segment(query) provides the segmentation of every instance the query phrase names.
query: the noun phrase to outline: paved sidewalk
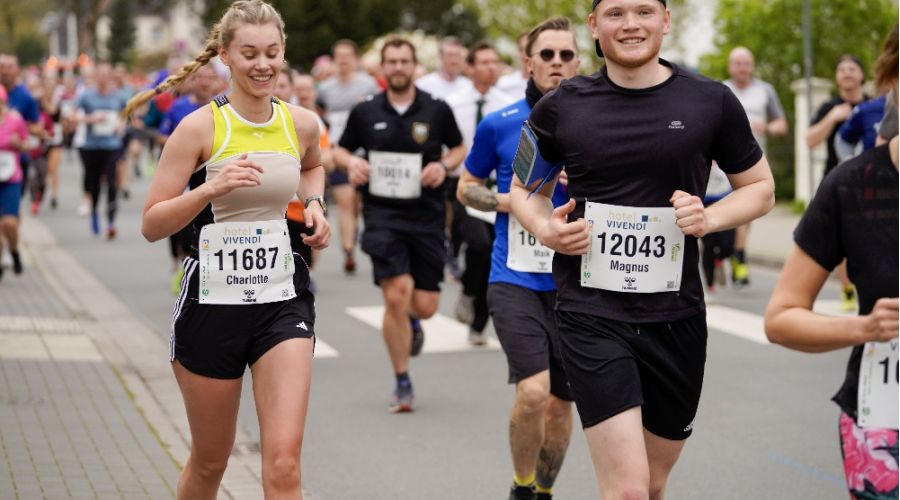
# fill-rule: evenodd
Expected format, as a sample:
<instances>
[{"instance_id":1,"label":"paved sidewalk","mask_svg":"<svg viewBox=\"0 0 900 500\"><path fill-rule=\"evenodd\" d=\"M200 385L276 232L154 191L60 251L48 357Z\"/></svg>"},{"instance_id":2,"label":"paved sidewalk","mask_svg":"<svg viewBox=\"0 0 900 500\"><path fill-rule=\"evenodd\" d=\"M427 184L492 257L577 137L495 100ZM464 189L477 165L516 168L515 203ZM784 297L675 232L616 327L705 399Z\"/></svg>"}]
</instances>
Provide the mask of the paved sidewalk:
<instances>
[{"instance_id":1,"label":"paved sidewalk","mask_svg":"<svg viewBox=\"0 0 900 500\"><path fill-rule=\"evenodd\" d=\"M783 267L785 259L793 247L793 232L802 215L793 213L789 205L777 205L771 212L764 217L752 223L748 238L746 251L748 260L755 263L778 268Z\"/></svg>"},{"instance_id":2,"label":"paved sidewalk","mask_svg":"<svg viewBox=\"0 0 900 500\"><path fill-rule=\"evenodd\" d=\"M21 251L26 269L20 277L7 270L0 281L0 498L36 499L91 498L173 498L180 468L189 453L189 432L180 393L166 359L167 345L62 247L39 220L25 216L21 228ZM220 492L219 498L250 499L262 497L259 453L241 431Z\"/></svg>"}]
</instances>

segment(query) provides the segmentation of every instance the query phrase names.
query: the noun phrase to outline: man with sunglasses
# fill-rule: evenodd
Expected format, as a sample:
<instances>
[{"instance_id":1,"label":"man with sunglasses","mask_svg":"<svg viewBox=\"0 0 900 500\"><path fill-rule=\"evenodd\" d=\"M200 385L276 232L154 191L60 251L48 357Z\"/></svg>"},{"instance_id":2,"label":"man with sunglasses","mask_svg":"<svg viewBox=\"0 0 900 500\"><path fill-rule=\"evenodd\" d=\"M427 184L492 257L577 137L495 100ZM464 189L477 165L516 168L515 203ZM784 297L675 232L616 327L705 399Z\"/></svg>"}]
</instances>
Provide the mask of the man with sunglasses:
<instances>
[{"instance_id":1,"label":"man with sunglasses","mask_svg":"<svg viewBox=\"0 0 900 500\"><path fill-rule=\"evenodd\" d=\"M486 300L493 230L489 223L470 216L454 197L450 201L453 208L451 231L451 239L455 244L466 243L465 268L461 280L463 289L456 308L457 319L469 326L469 343L479 347L487 343L484 330L490 317ZM493 46L486 42L478 42L470 50L466 59L470 70L473 86L448 96L447 101L452 110L467 149L471 149L476 127L485 116L514 102L514 98L500 91L496 86L501 70L499 57ZM458 174L453 174L448 187L450 193L455 193L458 185Z\"/></svg>"},{"instance_id":2,"label":"man with sunglasses","mask_svg":"<svg viewBox=\"0 0 900 500\"><path fill-rule=\"evenodd\" d=\"M515 399L510 417L509 432L514 474L509 499L552 499L552 488L566 452L572 428L572 398L561 362L554 313L556 288L550 273L552 251L541 245L509 213L509 190L513 175L512 166L522 125L536 102L546 93L558 87L561 81L576 75L580 63L570 20L564 17L553 17L542 22L526 34L523 50L529 78L525 98L487 116L477 127L473 144L460 179L457 195L460 202L474 209L497 212L487 299L494 326L508 361L510 383L516 383ZM553 194L554 206L565 204L568 198L565 189L559 184ZM495 172L498 192L488 189L485 184Z\"/></svg>"},{"instance_id":3,"label":"man with sunglasses","mask_svg":"<svg viewBox=\"0 0 900 500\"><path fill-rule=\"evenodd\" d=\"M697 239L706 234L738 226L768 212L774 204L774 183L769 166L753 135L745 111L733 93L722 84L694 74L658 57L672 17L663 0L593 0L588 22L599 52L605 55L605 66L596 74L567 80L535 106L524 129L511 196L512 213L540 242L556 251L552 270L558 290L556 316L563 362L588 444L602 498L664 498L667 479L693 429L702 384L706 355L707 331L702 283L699 276ZM543 186L523 174L532 159L565 165L571 201L555 209L551 202L553 181ZM706 208L701 203L713 160L728 176L734 192Z\"/></svg>"}]
</instances>

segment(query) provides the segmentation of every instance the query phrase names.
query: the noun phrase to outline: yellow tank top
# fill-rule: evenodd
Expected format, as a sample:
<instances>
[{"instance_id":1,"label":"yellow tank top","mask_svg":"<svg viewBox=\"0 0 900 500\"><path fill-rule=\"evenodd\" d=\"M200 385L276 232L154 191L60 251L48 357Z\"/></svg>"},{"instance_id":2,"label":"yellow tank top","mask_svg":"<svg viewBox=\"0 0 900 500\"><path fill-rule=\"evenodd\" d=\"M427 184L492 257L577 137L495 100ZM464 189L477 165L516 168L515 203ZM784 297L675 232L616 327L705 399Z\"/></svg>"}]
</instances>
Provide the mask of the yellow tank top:
<instances>
[{"instance_id":1,"label":"yellow tank top","mask_svg":"<svg viewBox=\"0 0 900 500\"><path fill-rule=\"evenodd\" d=\"M211 158L198 167L195 173L205 169L205 181L211 181L227 165L234 162L242 155L247 154L248 159L260 165L265 171L259 175L261 184L253 187L238 188L212 201L211 208L214 222L275 220L284 218L287 205L299 188L301 151L298 144L293 120L285 103L272 98L272 117L265 123L254 123L239 115L223 95L211 103L214 120L214 138Z\"/></svg>"}]
</instances>

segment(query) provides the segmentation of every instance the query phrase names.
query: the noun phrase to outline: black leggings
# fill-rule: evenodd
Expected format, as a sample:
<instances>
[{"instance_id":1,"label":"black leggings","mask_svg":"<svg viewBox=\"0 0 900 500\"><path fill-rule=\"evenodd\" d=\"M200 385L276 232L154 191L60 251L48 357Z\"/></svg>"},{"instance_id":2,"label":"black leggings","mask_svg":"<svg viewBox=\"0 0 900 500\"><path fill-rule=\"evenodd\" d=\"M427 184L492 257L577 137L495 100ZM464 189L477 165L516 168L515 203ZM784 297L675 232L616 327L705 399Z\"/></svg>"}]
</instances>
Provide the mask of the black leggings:
<instances>
[{"instance_id":1,"label":"black leggings","mask_svg":"<svg viewBox=\"0 0 900 500\"><path fill-rule=\"evenodd\" d=\"M91 196L91 214L97 214L101 185L105 176L107 192L107 214L110 225L114 222L117 205L117 162L120 156L120 150L90 149L80 149L79 151L85 171L84 180L84 191Z\"/></svg>"},{"instance_id":2,"label":"black leggings","mask_svg":"<svg viewBox=\"0 0 900 500\"><path fill-rule=\"evenodd\" d=\"M709 234L702 237L702 244L703 248L702 259L702 267L706 280L707 286L713 286L715 282L715 262L729 257L734 254L735 233L735 229L731 229Z\"/></svg>"},{"instance_id":3,"label":"black leggings","mask_svg":"<svg viewBox=\"0 0 900 500\"><path fill-rule=\"evenodd\" d=\"M491 263L491 257L494 235L493 225L470 216L464 210L454 217L460 216L460 223L461 233L466 244L465 257L465 269L461 279L464 294L474 298L474 320L470 327L475 332L483 332L489 319L489 310L487 302L487 292Z\"/></svg>"}]
</instances>

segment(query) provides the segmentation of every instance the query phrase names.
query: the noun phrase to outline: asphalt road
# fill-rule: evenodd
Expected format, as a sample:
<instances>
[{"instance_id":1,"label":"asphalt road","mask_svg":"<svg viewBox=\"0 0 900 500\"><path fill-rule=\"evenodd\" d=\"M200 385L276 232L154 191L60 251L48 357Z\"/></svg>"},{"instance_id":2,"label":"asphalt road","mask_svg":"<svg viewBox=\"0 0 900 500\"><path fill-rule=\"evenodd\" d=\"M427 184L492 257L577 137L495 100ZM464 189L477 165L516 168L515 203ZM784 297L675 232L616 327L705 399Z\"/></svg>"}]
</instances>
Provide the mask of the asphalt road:
<instances>
[{"instance_id":1,"label":"asphalt road","mask_svg":"<svg viewBox=\"0 0 900 500\"><path fill-rule=\"evenodd\" d=\"M474 499L505 498L512 474L507 442L507 420L513 392L506 382L506 360L498 349L471 350L458 341L465 331L448 319L428 325L425 353L411 364L419 411L406 415L391 415L385 411L394 382L379 331L364 320L374 317L370 307L380 305L380 294L372 284L368 258L358 253L359 270L353 278L343 275L337 242L315 265L319 340L328 346L317 351L310 408L303 451L303 482L314 499ZM716 327L711 327L704 390L695 430L670 480L669 499L845 499L837 434L838 408L829 400L841 381L848 351L809 356L759 342L759 322L778 270L751 268L752 286L739 290L725 289L715 295ZM172 266L166 242L148 244L139 234L140 214L149 180L145 177L132 183L131 199L121 201L118 238L111 242L90 235L88 220L75 214L80 197L80 165L72 154L63 165L60 209L39 214L65 247L163 337L167 337L174 298L169 290ZM557 499L598 498L584 437L577 426L556 490ZM240 423L253 437L259 435L249 385L245 387ZM448 281L442 294L440 313L450 319L460 286ZM837 290L831 283L823 293L824 299L836 299ZM147 354L167 363L167 352Z\"/></svg>"}]
</instances>

